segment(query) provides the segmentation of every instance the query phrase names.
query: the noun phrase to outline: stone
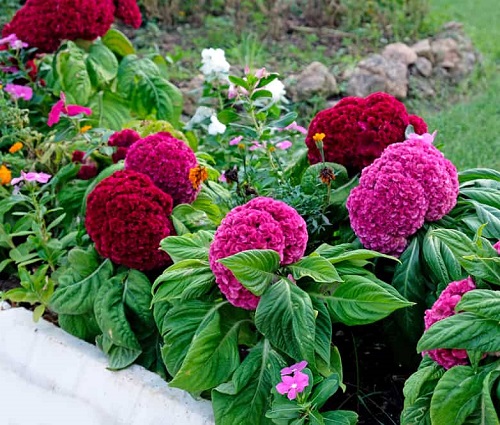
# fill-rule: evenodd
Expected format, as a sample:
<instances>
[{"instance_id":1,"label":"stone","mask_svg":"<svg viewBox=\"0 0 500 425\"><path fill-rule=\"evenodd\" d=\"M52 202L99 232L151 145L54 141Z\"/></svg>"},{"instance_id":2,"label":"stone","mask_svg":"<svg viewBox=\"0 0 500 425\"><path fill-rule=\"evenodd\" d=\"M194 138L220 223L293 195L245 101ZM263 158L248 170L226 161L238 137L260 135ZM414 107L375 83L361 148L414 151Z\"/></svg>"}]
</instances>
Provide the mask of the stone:
<instances>
[{"instance_id":1,"label":"stone","mask_svg":"<svg viewBox=\"0 0 500 425\"><path fill-rule=\"evenodd\" d=\"M409 65L415 63L417 59L417 54L414 50L404 43L399 42L387 45L382 52L382 56L388 59L404 63L405 65Z\"/></svg>"},{"instance_id":2,"label":"stone","mask_svg":"<svg viewBox=\"0 0 500 425\"><path fill-rule=\"evenodd\" d=\"M424 39L419 41L412 46L411 45L412 50L416 53L418 57L424 57L432 62L434 60L431 47L430 40L428 39Z\"/></svg>"},{"instance_id":3,"label":"stone","mask_svg":"<svg viewBox=\"0 0 500 425\"><path fill-rule=\"evenodd\" d=\"M419 75L411 75L409 79L409 95L413 98L423 99L424 98L431 98L437 95L431 81L427 78L423 77Z\"/></svg>"},{"instance_id":4,"label":"stone","mask_svg":"<svg viewBox=\"0 0 500 425\"><path fill-rule=\"evenodd\" d=\"M325 65L319 62L311 62L300 74L295 77L295 86L290 91L294 100L307 100L314 96L320 96L324 98L327 98L338 93L338 88L336 80Z\"/></svg>"},{"instance_id":5,"label":"stone","mask_svg":"<svg viewBox=\"0 0 500 425\"><path fill-rule=\"evenodd\" d=\"M183 107L183 113L188 116L192 116L195 112L199 101L201 97L203 89L204 77L201 73L190 80L182 83L179 87L183 95L184 102Z\"/></svg>"},{"instance_id":6,"label":"stone","mask_svg":"<svg viewBox=\"0 0 500 425\"><path fill-rule=\"evenodd\" d=\"M373 54L359 62L347 84L347 93L352 96L364 97L374 92L383 91L388 93L400 99L406 99L408 90L408 68L404 63L385 58L384 56L377 54Z\"/></svg>"},{"instance_id":7,"label":"stone","mask_svg":"<svg viewBox=\"0 0 500 425\"><path fill-rule=\"evenodd\" d=\"M460 60L460 54L458 50L458 44L454 39L450 38L439 38L441 39L434 40L431 44L432 51L435 58L435 64L444 68L450 69L455 67Z\"/></svg>"},{"instance_id":8,"label":"stone","mask_svg":"<svg viewBox=\"0 0 500 425\"><path fill-rule=\"evenodd\" d=\"M433 67L431 61L424 57L418 57L417 61L415 63L415 67L419 74L425 77L430 77L432 74Z\"/></svg>"}]
</instances>

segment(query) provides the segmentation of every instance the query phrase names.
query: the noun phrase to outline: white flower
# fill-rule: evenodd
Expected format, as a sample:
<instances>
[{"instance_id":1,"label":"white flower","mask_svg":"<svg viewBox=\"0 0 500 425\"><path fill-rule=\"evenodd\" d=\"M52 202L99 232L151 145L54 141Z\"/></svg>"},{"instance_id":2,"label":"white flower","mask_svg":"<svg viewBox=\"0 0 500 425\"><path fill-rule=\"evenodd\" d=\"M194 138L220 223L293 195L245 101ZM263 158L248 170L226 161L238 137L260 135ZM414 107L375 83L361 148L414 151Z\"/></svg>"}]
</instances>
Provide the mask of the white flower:
<instances>
[{"instance_id":1,"label":"white flower","mask_svg":"<svg viewBox=\"0 0 500 425\"><path fill-rule=\"evenodd\" d=\"M211 135L223 134L224 133L226 129L226 125L222 124L218 119L216 115L212 115L210 119L211 123L208 127L208 133Z\"/></svg>"},{"instance_id":2,"label":"white flower","mask_svg":"<svg viewBox=\"0 0 500 425\"><path fill-rule=\"evenodd\" d=\"M286 102L286 100L285 96L286 92L284 84L279 80L275 79L262 88L272 93L272 102L276 103L274 102L282 101Z\"/></svg>"},{"instance_id":3,"label":"white flower","mask_svg":"<svg viewBox=\"0 0 500 425\"><path fill-rule=\"evenodd\" d=\"M202 63L201 70L207 79L222 79L227 80L228 74L230 69L230 65L225 58L225 51L219 48L217 49L210 48L202 50Z\"/></svg>"},{"instance_id":4,"label":"white flower","mask_svg":"<svg viewBox=\"0 0 500 425\"><path fill-rule=\"evenodd\" d=\"M193 125L194 126L201 123L206 119L210 117L215 113L214 109L209 107L203 106L199 106L196 110L194 115L186 125L187 130L188 129L193 129Z\"/></svg>"}]
</instances>

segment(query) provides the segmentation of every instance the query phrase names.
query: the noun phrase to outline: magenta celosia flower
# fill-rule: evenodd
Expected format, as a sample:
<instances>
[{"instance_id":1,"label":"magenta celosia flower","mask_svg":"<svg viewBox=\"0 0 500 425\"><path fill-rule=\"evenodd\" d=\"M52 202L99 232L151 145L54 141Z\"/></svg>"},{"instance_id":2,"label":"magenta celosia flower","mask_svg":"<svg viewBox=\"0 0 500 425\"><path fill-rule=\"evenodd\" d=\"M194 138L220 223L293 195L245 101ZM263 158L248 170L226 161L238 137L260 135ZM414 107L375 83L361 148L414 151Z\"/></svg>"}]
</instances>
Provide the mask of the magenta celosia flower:
<instances>
[{"instance_id":1,"label":"magenta celosia flower","mask_svg":"<svg viewBox=\"0 0 500 425\"><path fill-rule=\"evenodd\" d=\"M93 111L89 108L76 105L66 105L66 99L65 95L62 91L60 94L60 100L54 104L49 114L47 125L51 127L59 122L62 114L64 114L70 117L75 116L80 114L91 115Z\"/></svg>"},{"instance_id":2,"label":"magenta celosia flower","mask_svg":"<svg viewBox=\"0 0 500 425\"><path fill-rule=\"evenodd\" d=\"M493 245L493 248L496 249L497 252L500 256L500 241L499 241Z\"/></svg>"},{"instance_id":3,"label":"magenta celosia flower","mask_svg":"<svg viewBox=\"0 0 500 425\"><path fill-rule=\"evenodd\" d=\"M210 266L216 278L217 284L230 303L236 306L250 310L255 310L261 297L256 296L243 287L230 270L221 264L218 260L248 249L273 249L280 255L280 261L282 265L290 264L301 258L304 253L307 242L307 230L305 222L295 210L283 202L269 198L259 197L242 206L235 208L224 218L215 235L209 251Z\"/></svg>"},{"instance_id":4,"label":"magenta celosia flower","mask_svg":"<svg viewBox=\"0 0 500 425\"><path fill-rule=\"evenodd\" d=\"M141 138L141 136L135 130L131 129L123 129L112 134L108 141L108 146L129 148L131 145Z\"/></svg>"},{"instance_id":5,"label":"magenta celosia flower","mask_svg":"<svg viewBox=\"0 0 500 425\"><path fill-rule=\"evenodd\" d=\"M289 367L286 367L281 370L281 375L288 375L296 372L300 372L307 366L308 362L304 360Z\"/></svg>"},{"instance_id":6,"label":"magenta celosia flower","mask_svg":"<svg viewBox=\"0 0 500 425\"><path fill-rule=\"evenodd\" d=\"M41 172L41 173L34 172L30 172L26 173L22 170L21 173L20 177L12 179L11 181L11 185L16 185L21 182L23 181L30 182L36 182L44 184L48 182L52 176L49 174Z\"/></svg>"},{"instance_id":7,"label":"magenta celosia flower","mask_svg":"<svg viewBox=\"0 0 500 425\"><path fill-rule=\"evenodd\" d=\"M460 281L451 282L441 294L434 304L431 309L426 310L424 319L425 325L425 330L429 329L434 323L456 314L455 308L465 293L477 288L476 287L471 277ZM460 349L433 349L435 350L424 351L422 355L428 355L447 370L456 365L468 365L468 358L466 350Z\"/></svg>"},{"instance_id":8,"label":"magenta celosia flower","mask_svg":"<svg viewBox=\"0 0 500 425\"><path fill-rule=\"evenodd\" d=\"M287 398L290 400L294 400L300 392L301 393L309 384L309 376L306 374L301 372L297 372L290 376L282 376L282 381L276 385L276 389L279 394L283 395L287 394Z\"/></svg>"},{"instance_id":9,"label":"magenta celosia flower","mask_svg":"<svg viewBox=\"0 0 500 425\"><path fill-rule=\"evenodd\" d=\"M436 221L448 213L455 205L458 194L458 177L456 169L432 144L432 135L426 135L403 142L390 145L374 163L363 170L359 186L353 189L347 201L347 207L353 230L366 248L396 256L400 255L407 245L407 238L413 234L423 225L424 221Z\"/></svg>"},{"instance_id":10,"label":"magenta celosia flower","mask_svg":"<svg viewBox=\"0 0 500 425\"><path fill-rule=\"evenodd\" d=\"M33 95L33 90L28 86L24 86L10 83L5 86L4 91L10 94L11 98L14 100L23 99L27 101L31 100L31 99Z\"/></svg>"},{"instance_id":11,"label":"magenta celosia flower","mask_svg":"<svg viewBox=\"0 0 500 425\"><path fill-rule=\"evenodd\" d=\"M125 162L125 168L143 173L151 178L157 187L172 196L175 205L183 203L190 203L194 201L202 186L194 188L189 178L190 170L198 166L196 157L192 149L184 142L177 139L167 132L160 132L146 137L135 142L128 150Z\"/></svg>"}]
</instances>

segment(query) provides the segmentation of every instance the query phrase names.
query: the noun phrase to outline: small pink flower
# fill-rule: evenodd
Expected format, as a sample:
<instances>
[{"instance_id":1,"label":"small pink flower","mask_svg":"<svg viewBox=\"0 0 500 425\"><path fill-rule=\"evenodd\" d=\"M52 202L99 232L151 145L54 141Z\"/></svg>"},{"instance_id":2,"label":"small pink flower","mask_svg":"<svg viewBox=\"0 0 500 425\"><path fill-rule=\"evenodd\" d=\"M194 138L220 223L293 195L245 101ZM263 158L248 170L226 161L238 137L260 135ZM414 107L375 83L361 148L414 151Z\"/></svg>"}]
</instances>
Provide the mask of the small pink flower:
<instances>
[{"instance_id":1,"label":"small pink flower","mask_svg":"<svg viewBox=\"0 0 500 425\"><path fill-rule=\"evenodd\" d=\"M243 138L243 136L238 136L234 138L229 142L230 147L231 146L238 145L241 141Z\"/></svg>"},{"instance_id":2,"label":"small pink flower","mask_svg":"<svg viewBox=\"0 0 500 425\"><path fill-rule=\"evenodd\" d=\"M290 148L292 146L292 142L286 140L281 142L280 142L276 144L276 147L282 150L286 150Z\"/></svg>"},{"instance_id":3,"label":"small pink flower","mask_svg":"<svg viewBox=\"0 0 500 425\"><path fill-rule=\"evenodd\" d=\"M21 171L21 176L17 178L12 179L11 184L11 185L15 185L23 181L30 182L34 181L40 183L44 184L48 182L52 176L50 174L44 173L30 172L26 173L23 171Z\"/></svg>"},{"instance_id":4,"label":"small pink flower","mask_svg":"<svg viewBox=\"0 0 500 425\"><path fill-rule=\"evenodd\" d=\"M306 367L308 363L304 360L289 367L283 368L281 371L281 375L288 375L296 372L300 372Z\"/></svg>"},{"instance_id":5,"label":"small pink flower","mask_svg":"<svg viewBox=\"0 0 500 425\"><path fill-rule=\"evenodd\" d=\"M227 183L227 179L224 171L219 177L218 179L220 182Z\"/></svg>"},{"instance_id":6,"label":"small pink flower","mask_svg":"<svg viewBox=\"0 0 500 425\"><path fill-rule=\"evenodd\" d=\"M294 121L286 127L285 127L279 130L294 130L299 132L303 134L307 134L307 129L299 125Z\"/></svg>"},{"instance_id":7,"label":"small pink flower","mask_svg":"<svg viewBox=\"0 0 500 425\"><path fill-rule=\"evenodd\" d=\"M250 72L250 69L248 65L246 65L244 69L245 76L246 74L247 76Z\"/></svg>"},{"instance_id":8,"label":"small pink flower","mask_svg":"<svg viewBox=\"0 0 500 425\"><path fill-rule=\"evenodd\" d=\"M228 99L233 99L237 97L238 95L238 91L237 87L234 84L230 84L228 91Z\"/></svg>"},{"instance_id":9,"label":"small pink flower","mask_svg":"<svg viewBox=\"0 0 500 425\"><path fill-rule=\"evenodd\" d=\"M266 77L270 74L266 71L265 67L262 68L256 71L255 76L259 79L264 78L262 77Z\"/></svg>"},{"instance_id":10,"label":"small pink flower","mask_svg":"<svg viewBox=\"0 0 500 425\"><path fill-rule=\"evenodd\" d=\"M15 66L6 66L1 68L1 71L5 73L17 73L19 70L19 68Z\"/></svg>"},{"instance_id":11,"label":"small pink flower","mask_svg":"<svg viewBox=\"0 0 500 425\"><path fill-rule=\"evenodd\" d=\"M290 400L294 400L297 396L297 394L301 393L309 384L309 376L301 372L297 372L292 376L282 376L282 381L276 385L276 389L279 394L283 395L287 394L287 398Z\"/></svg>"},{"instance_id":12,"label":"small pink flower","mask_svg":"<svg viewBox=\"0 0 500 425\"><path fill-rule=\"evenodd\" d=\"M28 43L22 42L24 41L19 40L15 34L10 34L10 35L4 38L0 39L0 45L2 45L9 44L11 48L17 50L23 48L28 47Z\"/></svg>"},{"instance_id":13,"label":"small pink flower","mask_svg":"<svg viewBox=\"0 0 500 425\"><path fill-rule=\"evenodd\" d=\"M433 134L425 133L421 135L414 133L408 135L408 139L406 140L421 140L427 143L432 144L437 133L437 130L432 133Z\"/></svg>"},{"instance_id":14,"label":"small pink flower","mask_svg":"<svg viewBox=\"0 0 500 425\"><path fill-rule=\"evenodd\" d=\"M500 240L492 246L494 247L492 248L496 249L497 252L500 256Z\"/></svg>"},{"instance_id":15,"label":"small pink flower","mask_svg":"<svg viewBox=\"0 0 500 425\"><path fill-rule=\"evenodd\" d=\"M265 147L266 146L257 141L253 141L251 146L250 146L249 150L252 151L256 150L256 149Z\"/></svg>"},{"instance_id":16,"label":"small pink flower","mask_svg":"<svg viewBox=\"0 0 500 425\"><path fill-rule=\"evenodd\" d=\"M10 94L11 98L14 100L23 99L27 101L31 99L33 95L33 90L29 87L10 83L5 86L4 91Z\"/></svg>"},{"instance_id":17,"label":"small pink flower","mask_svg":"<svg viewBox=\"0 0 500 425\"><path fill-rule=\"evenodd\" d=\"M91 115L93 111L89 108L76 105L66 105L66 99L65 95L62 91L60 94L60 100L54 104L49 114L47 125L51 127L56 124L60 121L61 114L65 114L70 117L75 116L81 114Z\"/></svg>"}]
</instances>

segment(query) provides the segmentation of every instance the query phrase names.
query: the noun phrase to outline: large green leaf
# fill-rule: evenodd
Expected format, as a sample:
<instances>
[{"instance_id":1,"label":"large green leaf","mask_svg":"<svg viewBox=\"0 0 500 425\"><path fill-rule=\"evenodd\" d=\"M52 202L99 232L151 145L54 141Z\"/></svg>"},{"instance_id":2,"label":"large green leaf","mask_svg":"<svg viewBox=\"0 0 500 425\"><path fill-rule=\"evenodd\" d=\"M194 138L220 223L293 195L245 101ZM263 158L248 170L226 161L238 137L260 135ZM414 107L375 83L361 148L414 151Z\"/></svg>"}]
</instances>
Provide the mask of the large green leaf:
<instances>
[{"instance_id":1,"label":"large green leaf","mask_svg":"<svg viewBox=\"0 0 500 425\"><path fill-rule=\"evenodd\" d=\"M331 411L322 413L325 425L356 425L358 422L358 416L355 412L343 410L337 410L335 411Z\"/></svg>"},{"instance_id":2,"label":"large green leaf","mask_svg":"<svg viewBox=\"0 0 500 425\"><path fill-rule=\"evenodd\" d=\"M118 62L113 52L100 41L95 41L90 47L86 60L87 69L92 83L94 87L101 87L107 85L116 77L118 70Z\"/></svg>"},{"instance_id":3,"label":"large green leaf","mask_svg":"<svg viewBox=\"0 0 500 425\"><path fill-rule=\"evenodd\" d=\"M444 284L462 279L464 276L460 264L454 256L451 250L438 238L431 232L428 231L423 241L423 253L426 263L437 282Z\"/></svg>"},{"instance_id":4,"label":"large green leaf","mask_svg":"<svg viewBox=\"0 0 500 425\"><path fill-rule=\"evenodd\" d=\"M467 197L476 201L481 204L488 205L495 208L500 208L500 194L498 190L494 188L489 188L481 187L483 188L475 187L470 188L464 188L460 190L460 194L467 196Z\"/></svg>"},{"instance_id":5,"label":"large green leaf","mask_svg":"<svg viewBox=\"0 0 500 425\"><path fill-rule=\"evenodd\" d=\"M112 51L118 55L123 57L129 55L135 54L135 49L130 41L123 33L116 29L112 28L102 37L102 42Z\"/></svg>"},{"instance_id":6,"label":"large green leaf","mask_svg":"<svg viewBox=\"0 0 500 425\"><path fill-rule=\"evenodd\" d=\"M151 292L152 286L150 281L147 276L139 271L130 269L123 284L123 301L128 310L133 314L134 318L132 325L139 338L144 334L149 335L152 331L156 331L154 321L153 312L151 308L152 295Z\"/></svg>"},{"instance_id":7,"label":"large green leaf","mask_svg":"<svg viewBox=\"0 0 500 425\"><path fill-rule=\"evenodd\" d=\"M201 231L191 234L187 234L180 236L170 236L164 239L160 243L160 247L169 254L174 263L183 260L188 260L192 259L208 261L208 254L210 245L213 239L213 233L206 231Z\"/></svg>"},{"instance_id":8,"label":"large green leaf","mask_svg":"<svg viewBox=\"0 0 500 425\"><path fill-rule=\"evenodd\" d=\"M482 317L500 321L500 291L485 290L479 289L475 289L464 294L456 307L456 311L467 311Z\"/></svg>"},{"instance_id":9,"label":"large green leaf","mask_svg":"<svg viewBox=\"0 0 500 425\"><path fill-rule=\"evenodd\" d=\"M276 251L269 249L263 250L247 250L219 260L218 261L230 270L242 285L254 294L258 296L262 295L272 281L278 279L274 272L277 271L280 265L280 256Z\"/></svg>"},{"instance_id":10,"label":"large green leaf","mask_svg":"<svg viewBox=\"0 0 500 425\"><path fill-rule=\"evenodd\" d=\"M90 98L89 103L89 107L92 109L93 113L89 121L90 124L96 127L105 128L112 130L120 130L132 118L130 112L130 105L127 100L109 91L100 91Z\"/></svg>"},{"instance_id":11,"label":"large green leaf","mask_svg":"<svg viewBox=\"0 0 500 425\"><path fill-rule=\"evenodd\" d=\"M315 361L314 353L315 349L315 316L311 300L308 294L297 286L286 279L282 279L266 290L260 299L255 316L255 323L258 330L277 348L281 350L297 361L306 360L314 367Z\"/></svg>"},{"instance_id":12,"label":"large green leaf","mask_svg":"<svg viewBox=\"0 0 500 425\"><path fill-rule=\"evenodd\" d=\"M499 181L500 183L500 172L492 169L480 168L476 168L474 169L470 169L459 172L459 180L460 184L475 180L481 180L483 179Z\"/></svg>"},{"instance_id":13,"label":"large green leaf","mask_svg":"<svg viewBox=\"0 0 500 425\"><path fill-rule=\"evenodd\" d=\"M57 288L50 301L50 308L54 311L60 314L70 314L75 315L87 313L92 311L99 287L105 283L112 276L113 270L112 264L109 260L105 260L98 268L85 278Z\"/></svg>"},{"instance_id":14,"label":"large green leaf","mask_svg":"<svg viewBox=\"0 0 500 425\"><path fill-rule=\"evenodd\" d=\"M94 343L96 336L101 333L95 318L93 311L88 313L79 315L59 314L58 317L58 323L61 328L70 334L80 339L82 339L90 343Z\"/></svg>"},{"instance_id":15,"label":"large green leaf","mask_svg":"<svg viewBox=\"0 0 500 425\"><path fill-rule=\"evenodd\" d=\"M314 299L312 301L314 310L316 315L315 349L316 352L324 362L328 364L331 358L332 332L332 323L330 315L323 301Z\"/></svg>"},{"instance_id":16,"label":"large green leaf","mask_svg":"<svg viewBox=\"0 0 500 425\"><path fill-rule=\"evenodd\" d=\"M348 325L359 325L372 323L387 316L395 310L412 305L412 303L407 301L392 288L388 284L381 285L378 280L356 275L343 275L344 283L340 284L330 292L324 289L316 290L310 293L313 298L321 299L325 301L333 320L344 323Z\"/></svg>"},{"instance_id":17,"label":"large green leaf","mask_svg":"<svg viewBox=\"0 0 500 425\"><path fill-rule=\"evenodd\" d=\"M479 316L473 313L468 312L464 312L446 318L435 323L424 333L417 346L417 350L420 352L437 348L464 349L472 351L489 352L495 352L500 351L500 323L498 319L494 320Z\"/></svg>"},{"instance_id":18,"label":"large green leaf","mask_svg":"<svg viewBox=\"0 0 500 425\"><path fill-rule=\"evenodd\" d=\"M264 340L252 349L233 375L232 381L221 385L212 391L212 401L216 423L220 425L257 425L272 424L271 420L264 416L268 409L271 390L280 380L280 369L285 366L284 360L271 346L268 340Z\"/></svg>"},{"instance_id":19,"label":"large green leaf","mask_svg":"<svg viewBox=\"0 0 500 425\"><path fill-rule=\"evenodd\" d=\"M297 262L287 266L296 280L305 277L310 277L315 281L321 283L341 282L342 280L335 268L328 260L316 254L309 255L311 256L303 258Z\"/></svg>"},{"instance_id":20,"label":"large green leaf","mask_svg":"<svg viewBox=\"0 0 500 425\"><path fill-rule=\"evenodd\" d=\"M316 385L311 395L311 402L319 409L324 405L333 394L338 390L340 382L340 378L338 374L334 373Z\"/></svg>"},{"instance_id":21,"label":"large green leaf","mask_svg":"<svg viewBox=\"0 0 500 425\"><path fill-rule=\"evenodd\" d=\"M85 60L85 52L72 42L67 41L67 48L58 52L56 56L56 67L60 85L62 89L69 98L74 100L78 105L86 105L92 92L92 87Z\"/></svg>"},{"instance_id":22,"label":"large green leaf","mask_svg":"<svg viewBox=\"0 0 500 425\"><path fill-rule=\"evenodd\" d=\"M485 237L492 238L496 240L500 240L500 206L496 207L491 206L482 204L477 202L472 202L476 210L478 218L482 224L487 224L483 230L483 234Z\"/></svg>"}]
</instances>

